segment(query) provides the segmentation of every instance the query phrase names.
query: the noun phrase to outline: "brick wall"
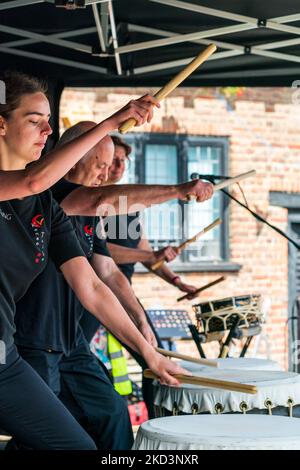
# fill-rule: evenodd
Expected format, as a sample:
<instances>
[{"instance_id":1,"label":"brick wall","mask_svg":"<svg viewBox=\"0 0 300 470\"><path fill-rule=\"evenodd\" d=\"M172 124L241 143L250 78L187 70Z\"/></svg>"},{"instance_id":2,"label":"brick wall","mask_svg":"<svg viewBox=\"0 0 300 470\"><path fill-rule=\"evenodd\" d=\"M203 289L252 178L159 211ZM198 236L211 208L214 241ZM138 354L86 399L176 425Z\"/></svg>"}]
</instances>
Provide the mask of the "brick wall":
<instances>
[{"instance_id":1,"label":"brick wall","mask_svg":"<svg viewBox=\"0 0 300 470\"><path fill-rule=\"evenodd\" d=\"M234 175L255 168L257 172L256 178L251 178L242 184L251 207L258 209L267 215L268 220L287 232L287 210L269 205L269 191L281 191L300 193L300 106L292 103L292 90L287 88L219 88L193 89L178 89L162 103L161 109L156 111L153 121L143 127L143 132L170 132L186 133L203 136L229 136L229 172ZM268 295L272 301L270 313L264 331L269 337L272 358L287 368L288 352L287 321L288 315L288 244L284 239L265 226L259 226L255 220L241 208L232 202L230 212L230 253L231 261L241 264L242 268L239 273L226 273L227 278L226 282L209 290L201 296L202 300L256 292ZM64 91L61 103L61 117L68 117L72 124L84 119L99 121L114 112L130 99L142 95L150 90L138 89L92 89L86 90L68 89ZM134 289L146 308L159 304L164 307L179 308L176 299L178 292L174 287L162 283L160 279L151 274L136 274L134 278ZM201 285L216 278L216 273L184 273L183 278L191 284ZM192 314L191 305L195 302L187 302L180 305ZM180 349L188 353L194 346L190 344L183 344ZM260 353L265 354L265 344L261 340Z\"/></svg>"}]
</instances>

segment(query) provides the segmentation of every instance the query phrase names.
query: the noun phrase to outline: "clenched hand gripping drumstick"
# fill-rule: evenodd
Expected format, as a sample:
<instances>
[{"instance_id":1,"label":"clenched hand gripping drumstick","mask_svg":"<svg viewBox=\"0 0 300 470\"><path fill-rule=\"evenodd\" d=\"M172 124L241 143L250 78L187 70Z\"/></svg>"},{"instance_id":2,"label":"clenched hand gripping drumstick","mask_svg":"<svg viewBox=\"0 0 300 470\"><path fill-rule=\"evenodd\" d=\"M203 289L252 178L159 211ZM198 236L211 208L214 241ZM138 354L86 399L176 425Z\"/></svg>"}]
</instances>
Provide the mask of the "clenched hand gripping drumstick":
<instances>
[{"instance_id":1,"label":"clenched hand gripping drumstick","mask_svg":"<svg viewBox=\"0 0 300 470\"><path fill-rule=\"evenodd\" d=\"M247 178L256 174L256 170L252 170L245 173L239 175L235 177L228 179L225 180L219 183L214 186L214 191L220 190L233 184L241 181ZM218 218L215 222L206 228L205 231L200 232L193 237L192 239L188 240L182 244L177 248L182 249L186 246L186 245L196 240L195 237L197 237L197 238L207 231L213 228L214 224L218 225L221 221L220 222ZM151 267L152 271L157 269L163 264L164 260L162 260L157 262L153 265ZM191 201L191 200L196 198L196 195L195 195L191 193L187 195L187 200Z\"/></svg>"},{"instance_id":2,"label":"clenched hand gripping drumstick","mask_svg":"<svg viewBox=\"0 0 300 470\"><path fill-rule=\"evenodd\" d=\"M177 302L179 302L186 299L191 300L195 298L201 292L219 283L224 281L226 278L225 276L221 276L215 280L201 287L195 291L196 292L186 294L178 298L177 297Z\"/></svg>"},{"instance_id":3,"label":"clenched hand gripping drumstick","mask_svg":"<svg viewBox=\"0 0 300 470\"><path fill-rule=\"evenodd\" d=\"M181 250L185 248L188 244L195 242L198 238L206 233L210 230L219 225L222 223L222 220L219 218L212 223L201 231L199 232L193 237L187 240L182 243L177 247L176 248L177 250ZM156 270L165 262L165 259L163 259L158 261L151 266L151 269L155 271Z\"/></svg>"},{"instance_id":4,"label":"clenched hand gripping drumstick","mask_svg":"<svg viewBox=\"0 0 300 470\"><path fill-rule=\"evenodd\" d=\"M218 362L209 360L207 359L201 359L195 358L190 356L177 353L173 351L169 351L161 348L155 348L156 351L161 354L167 357L171 358L175 358L190 362L192 362L203 365L213 367L219 367L219 366Z\"/></svg>"},{"instance_id":5,"label":"clenched hand gripping drumstick","mask_svg":"<svg viewBox=\"0 0 300 470\"><path fill-rule=\"evenodd\" d=\"M217 48L214 44L210 44L204 51L199 54L196 58L181 71L169 82L153 96L159 102L165 98L178 86L193 72L205 61L215 52ZM120 133L124 134L134 127L136 125L136 121L133 117L124 122L119 129Z\"/></svg>"},{"instance_id":6,"label":"clenched hand gripping drumstick","mask_svg":"<svg viewBox=\"0 0 300 470\"><path fill-rule=\"evenodd\" d=\"M243 393L252 394L257 394L257 387L249 384L242 384L237 382L220 380L216 379L212 379L207 377L193 376L189 376L181 374L176 374L173 376L182 383L202 386L210 388L218 388L231 391L235 391ZM144 369L144 377L152 379L158 379L158 376L149 369Z\"/></svg>"},{"instance_id":7,"label":"clenched hand gripping drumstick","mask_svg":"<svg viewBox=\"0 0 300 470\"><path fill-rule=\"evenodd\" d=\"M247 178L256 174L256 170L252 170L247 172L246 172L236 176L237 177L230 178L223 181L215 185L214 186L214 192L229 186L235 183L237 183ZM190 201L193 199L196 199L196 195L192 193L187 195L187 200Z\"/></svg>"}]
</instances>

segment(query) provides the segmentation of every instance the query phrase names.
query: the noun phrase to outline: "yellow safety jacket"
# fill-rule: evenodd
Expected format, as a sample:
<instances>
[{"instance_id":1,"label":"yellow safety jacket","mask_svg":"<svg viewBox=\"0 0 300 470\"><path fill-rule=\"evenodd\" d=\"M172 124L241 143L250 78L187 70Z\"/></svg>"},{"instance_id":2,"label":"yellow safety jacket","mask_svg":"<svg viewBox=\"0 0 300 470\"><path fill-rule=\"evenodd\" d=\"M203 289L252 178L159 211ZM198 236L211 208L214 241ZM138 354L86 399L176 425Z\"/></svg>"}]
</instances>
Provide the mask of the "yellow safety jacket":
<instances>
[{"instance_id":1,"label":"yellow safety jacket","mask_svg":"<svg viewBox=\"0 0 300 470\"><path fill-rule=\"evenodd\" d=\"M128 375L126 359L123 354L122 347L118 340L114 336L108 332L107 344L107 348L110 360L112 367L112 372L115 390L121 395L128 395L132 393L132 385Z\"/></svg>"}]
</instances>

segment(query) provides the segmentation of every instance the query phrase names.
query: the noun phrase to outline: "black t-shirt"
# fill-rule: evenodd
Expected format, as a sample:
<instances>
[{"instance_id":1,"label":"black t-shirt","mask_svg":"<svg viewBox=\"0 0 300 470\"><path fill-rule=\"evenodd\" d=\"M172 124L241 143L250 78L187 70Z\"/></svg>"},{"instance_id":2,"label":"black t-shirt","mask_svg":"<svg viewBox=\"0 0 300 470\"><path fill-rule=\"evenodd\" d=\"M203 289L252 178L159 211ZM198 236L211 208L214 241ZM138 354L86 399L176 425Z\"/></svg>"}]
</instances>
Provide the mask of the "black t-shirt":
<instances>
[{"instance_id":1,"label":"black t-shirt","mask_svg":"<svg viewBox=\"0 0 300 470\"><path fill-rule=\"evenodd\" d=\"M55 268L59 268L62 264L72 258L84 255L76 237L71 223L63 211L54 200L49 190L39 195L27 197L23 199L0 202L0 261L1 265L0 274L0 339L5 342L7 351L12 347L15 328L14 319L16 308L16 302L22 298L32 283L45 268L48 261L48 255L53 260ZM38 292L34 308L41 306L46 302L42 292Z\"/></svg>"},{"instance_id":2,"label":"black t-shirt","mask_svg":"<svg viewBox=\"0 0 300 470\"><path fill-rule=\"evenodd\" d=\"M106 235L106 240L107 242L134 249L137 248L141 238L141 226L139 220L139 213L135 213L133 214L126 214L113 217L107 217L103 219L103 223ZM90 342L95 334L100 323L95 316L86 311L85 311L80 321L81 328L87 341ZM124 264L119 264L118 266L130 283L134 272L135 263L128 263Z\"/></svg>"},{"instance_id":3,"label":"black t-shirt","mask_svg":"<svg viewBox=\"0 0 300 470\"><path fill-rule=\"evenodd\" d=\"M139 243L141 239L141 226L139 220L139 213L135 213L133 214L126 214L113 217L107 217L104 221L104 225L106 232L107 237L106 240L107 242L133 249L137 248ZM118 265L121 270L127 278L130 283L134 272L135 263L126 263Z\"/></svg>"},{"instance_id":4,"label":"black t-shirt","mask_svg":"<svg viewBox=\"0 0 300 470\"><path fill-rule=\"evenodd\" d=\"M68 354L77 343L80 336L79 319L83 312L83 307L72 290L62 276L56 269L54 264L49 260L46 269L35 281L25 296L18 302L16 319L17 331L15 338L16 343L22 346L56 351ZM70 219L84 254L90 260L94 252L110 256L104 240L99 239L96 235L96 227L99 220L95 217L72 216ZM71 192L79 186L62 179L51 190L55 199L59 203Z\"/></svg>"}]
</instances>

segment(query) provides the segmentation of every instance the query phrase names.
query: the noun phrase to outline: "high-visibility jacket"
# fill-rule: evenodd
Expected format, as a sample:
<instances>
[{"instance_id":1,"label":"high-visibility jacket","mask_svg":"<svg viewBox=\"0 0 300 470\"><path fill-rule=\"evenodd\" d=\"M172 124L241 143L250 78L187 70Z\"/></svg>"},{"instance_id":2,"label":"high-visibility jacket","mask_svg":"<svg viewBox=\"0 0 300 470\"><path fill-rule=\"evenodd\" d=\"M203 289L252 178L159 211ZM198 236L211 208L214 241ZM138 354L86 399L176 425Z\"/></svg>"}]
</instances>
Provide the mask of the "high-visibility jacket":
<instances>
[{"instance_id":1,"label":"high-visibility jacket","mask_svg":"<svg viewBox=\"0 0 300 470\"><path fill-rule=\"evenodd\" d=\"M110 360L112 367L112 372L115 390L121 395L128 395L132 393L132 385L128 375L126 359L123 354L122 347L118 340L112 335L108 331L107 347Z\"/></svg>"}]
</instances>

